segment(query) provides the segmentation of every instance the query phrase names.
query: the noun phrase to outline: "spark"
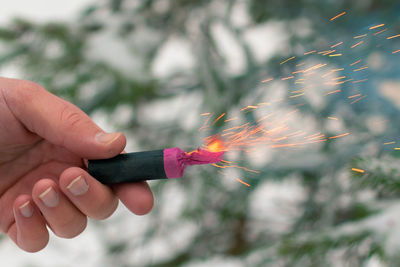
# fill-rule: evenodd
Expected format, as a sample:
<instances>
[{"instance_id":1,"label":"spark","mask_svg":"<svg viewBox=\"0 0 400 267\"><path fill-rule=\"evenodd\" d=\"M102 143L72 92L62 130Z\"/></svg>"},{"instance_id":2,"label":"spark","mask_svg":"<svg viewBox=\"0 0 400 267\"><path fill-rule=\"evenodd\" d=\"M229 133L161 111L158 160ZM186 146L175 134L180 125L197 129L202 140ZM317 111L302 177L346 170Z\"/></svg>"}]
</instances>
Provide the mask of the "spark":
<instances>
[{"instance_id":1,"label":"spark","mask_svg":"<svg viewBox=\"0 0 400 267\"><path fill-rule=\"evenodd\" d=\"M316 50L311 50L313 51L305 52L304 55L308 55L316 52Z\"/></svg>"},{"instance_id":2,"label":"spark","mask_svg":"<svg viewBox=\"0 0 400 267\"><path fill-rule=\"evenodd\" d=\"M385 24L378 24L380 25L376 25L369 28L369 30L371 30L385 26Z\"/></svg>"},{"instance_id":3,"label":"spark","mask_svg":"<svg viewBox=\"0 0 400 267\"><path fill-rule=\"evenodd\" d=\"M303 92L306 90L304 89L300 89L298 90L292 91L291 93L293 94Z\"/></svg>"},{"instance_id":4,"label":"spark","mask_svg":"<svg viewBox=\"0 0 400 267\"><path fill-rule=\"evenodd\" d=\"M301 96L305 94L306 93L301 93L299 94L290 96L290 98L293 98Z\"/></svg>"},{"instance_id":5,"label":"spark","mask_svg":"<svg viewBox=\"0 0 400 267\"><path fill-rule=\"evenodd\" d=\"M292 72L292 74L295 74L304 72L304 70L300 70Z\"/></svg>"},{"instance_id":6,"label":"spark","mask_svg":"<svg viewBox=\"0 0 400 267\"><path fill-rule=\"evenodd\" d=\"M346 76L343 76L335 78L332 80L340 80L346 78Z\"/></svg>"},{"instance_id":7,"label":"spark","mask_svg":"<svg viewBox=\"0 0 400 267\"><path fill-rule=\"evenodd\" d=\"M342 56L342 54L338 53L340 54L335 54L329 55L329 57L333 57Z\"/></svg>"},{"instance_id":8,"label":"spark","mask_svg":"<svg viewBox=\"0 0 400 267\"><path fill-rule=\"evenodd\" d=\"M395 54L400 52L400 50L396 50L398 51L393 51L392 54Z\"/></svg>"},{"instance_id":9,"label":"spark","mask_svg":"<svg viewBox=\"0 0 400 267\"><path fill-rule=\"evenodd\" d=\"M329 138L329 139L333 139L340 138L346 136L350 134L349 132L342 134L330 137Z\"/></svg>"},{"instance_id":10,"label":"spark","mask_svg":"<svg viewBox=\"0 0 400 267\"><path fill-rule=\"evenodd\" d=\"M352 66L361 62L361 59L356 61L355 62L350 64L350 66Z\"/></svg>"},{"instance_id":11,"label":"spark","mask_svg":"<svg viewBox=\"0 0 400 267\"><path fill-rule=\"evenodd\" d=\"M389 40L392 39L399 37L400 37L400 34L399 34L385 38Z\"/></svg>"},{"instance_id":12,"label":"spark","mask_svg":"<svg viewBox=\"0 0 400 267\"><path fill-rule=\"evenodd\" d=\"M217 124L215 123L217 122L223 117L227 114L226 113L222 113L212 124L213 125Z\"/></svg>"},{"instance_id":13,"label":"spark","mask_svg":"<svg viewBox=\"0 0 400 267\"><path fill-rule=\"evenodd\" d=\"M203 125L201 125L203 126L199 128L198 131L200 131L206 128L209 121L211 117L211 114L205 121Z\"/></svg>"},{"instance_id":14,"label":"spark","mask_svg":"<svg viewBox=\"0 0 400 267\"><path fill-rule=\"evenodd\" d=\"M382 30L373 34L376 36L386 31L387 31L387 29L383 29L385 30Z\"/></svg>"},{"instance_id":15,"label":"spark","mask_svg":"<svg viewBox=\"0 0 400 267\"><path fill-rule=\"evenodd\" d=\"M269 78L261 81L262 83L266 83L271 81L275 79L273 78Z\"/></svg>"},{"instance_id":16,"label":"spark","mask_svg":"<svg viewBox=\"0 0 400 267\"><path fill-rule=\"evenodd\" d=\"M365 42L363 41L361 41L357 43L350 47L353 48L354 48L362 44L363 43Z\"/></svg>"},{"instance_id":17,"label":"spark","mask_svg":"<svg viewBox=\"0 0 400 267\"><path fill-rule=\"evenodd\" d=\"M368 80L369 79L363 79L361 80L353 81L354 84L364 82Z\"/></svg>"},{"instance_id":18,"label":"spark","mask_svg":"<svg viewBox=\"0 0 400 267\"><path fill-rule=\"evenodd\" d=\"M318 69L327 65L328 64L323 64L319 63L321 64L317 64L303 71L304 73L309 72L309 71Z\"/></svg>"},{"instance_id":19,"label":"spark","mask_svg":"<svg viewBox=\"0 0 400 267\"><path fill-rule=\"evenodd\" d=\"M338 118L334 117L326 117L329 119L334 120L338 120Z\"/></svg>"},{"instance_id":20,"label":"spark","mask_svg":"<svg viewBox=\"0 0 400 267\"><path fill-rule=\"evenodd\" d=\"M219 170L216 171L222 175L227 175L225 173Z\"/></svg>"},{"instance_id":21,"label":"spark","mask_svg":"<svg viewBox=\"0 0 400 267\"><path fill-rule=\"evenodd\" d=\"M344 68L341 68L332 70L334 72L340 71L344 70Z\"/></svg>"},{"instance_id":22,"label":"spark","mask_svg":"<svg viewBox=\"0 0 400 267\"><path fill-rule=\"evenodd\" d=\"M249 109L256 109L259 107L257 106L250 105L248 106L247 106L241 109L240 111L243 111Z\"/></svg>"},{"instance_id":23,"label":"spark","mask_svg":"<svg viewBox=\"0 0 400 267\"><path fill-rule=\"evenodd\" d=\"M335 82L327 82L324 84L331 85L338 85L343 84L347 82L351 81L354 79L349 79L347 80Z\"/></svg>"},{"instance_id":24,"label":"spark","mask_svg":"<svg viewBox=\"0 0 400 267\"><path fill-rule=\"evenodd\" d=\"M365 170L357 168L352 168L351 170L355 172L364 173L365 173Z\"/></svg>"},{"instance_id":25,"label":"spark","mask_svg":"<svg viewBox=\"0 0 400 267\"><path fill-rule=\"evenodd\" d=\"M294 108L302 106L303 106L307 103L301 103L299 104L293 105L290 107Z\"/></svg>"},{"instance_id":26,"label":"spark","mask_svg":"<svg viewBox=\"0 0 400 267\"><path fill-rule=\"evenodd\" d=\"M308 140L323 139L325 138L325 134L320 134L320 135L309 138L308 139Z\"/></svg>"},{"instance_id":27,"label":"spark","mask_svg":"<svg viewBox=\"0 0 400 267\"><path fill-rule=\"evenodd\" d=\"M237 177L237 181L249 187L251 186L247 183L238 178Z\"/></svg>"},{"instance_id":28,"label":"spark","mask_svg":"<svg viewBox=\"0 0 400 267\"><path fill-rule=\"evenodd\" d=\"M303 62L301 63L296 65L296 67L299 67L305 64L305 62Z\"/></svg>"},{"instance_id":29,"label":"spark","mask_svg":"<svg viewBox=\"0 0 400 267\"><path fill-rule=\"evenodd\" d=\"M366 97L366 95L363 96L357 99L350 103L351 104L353 104L357 102Z\"/></svg>"},{"instance_id":30,"label":"spark","mask_svg":"<svg viewBox=\"0 0 400 267\"><path fill-rule=\"evenodd\" d=\"M206 116L212 114L208 112L207 113L203 113L199 115L201 116Z\"/></svg>"},{"instance_id":31,"label":"spark","mask_svg":"<svg viewBox=\"0 0 400 267\"><path fill-rule=\"evenodd\" d=\"M384 143L382 144L385 145L395 144L395 141L393 141Z\"/></svg>"},{"instance_id":32,"label":"spark","mask_svg":"<svg viewBox=\"0 0 400 267\"><path fill-rule=\"evenodd\" d=\"M318 52L318 54L322 54L324 56L328 55L332 53L336 52L336 50L326 50L328 51L324 51Z\"/></svg>"},{"instance_id":33,"label":"spark","mask_svg":"<svg viewBox=\"0 0 400 267\"><path fill-rule=\"evenodd\" d=\"M344 41L340 42L331 46L330 48L333 48L338 46L344 43L342 42Z\"/></svg>"},{"instance_id":34,"label":"spark","mask_svg":"<svg viewBox=\"0 0 400 267\"><path fill-rule=\"evenodd\" d=\"M284 64L293 59L297 57L295 56L294 56L290 58L285 60L286 61L281 62L280 65Z\"/></svg>"},{"instance_id":35,"label":"spark","mask_svg":"<svg viewBox=\"0 0 400 267\"><path fill-rule=\"evenodd\" d=\"M314 137L318 135L321 135L321 132L320 132L307 136L303 137L306 139L308 139Z\"/></svg>"},{"instance_id":36,"label":"spark","mask_svg":"<svg viewBox=\"0 0 400 267\"><path fill-rule=\"evenodd\" d=\"M256 105L261 106L269 105L272 103L269 102L261 102Z\"/></svg>"},{"instance_id":37,"label":"spark","mask_svg":"<svg viewBox=\"0 0 400 267\"><path fill-rule=\"evenodd\" d=\"M357 39L362 38L368 35L369 34L362 34L364 35L355 36L352 38Z\"/></svg>"},{"instance_id":38,"label":"spark","mask_svg":"<svg viewBox=\"0 0 400 267\"><path fill-rule=\"evenodd\" d=\"M258 123L268 118L274 114L272 113L270 114L269 114L259 119L257 122Z\"/></svg>"},{"instance_id":39,"label":"spark","mask_svg":"<svg viewBox=\"0 0 400 267\"><path fill-rule=\"evenodd\" d=\"M298 145L298 144L293 143L289 143L287 144L272 145L270 146L273 148L277 148L286 147L290 147Z\"/></svg>"},{"instance_id":40,"label":"spark","mask_svg":"<svg viewBox=\"0 0 400 267\"><path fill-rule=\"evenodd\" d=\"M362 67L358 69L352 70L355 72L360 71L365 69L369 69L367 68L369 67L366 66Z\"/></svg>"},{"instance_id":41,"label":"spark","mask_svg":"<svg viewBox=\"0 0 400 267\"><path fill-rule=\"evenodd\" d=\"M341 69L336 69L332 70L327 73L321 76L324 77L328 76L336 72L344 70L344 68L339 68Z\"/></svg>"},{"instance_id":42,"label":"spark","mask_svg":"<svg viewBox=\"0 0 400 267\"><path fill-rule=\"evenodd\" d=\"M338 90L334 90L327 93L326 95L328 95L336 93L341 92L341 89L336 89Z\"/></svg>"},{"instance_id":43,"label":"spark","mask_svg":"<svg viewBox=\"0 0 400 267\"><path fill-rule=\"evenodd\" d=\"M394 150L400 150L400 147L395 147Z\"/></svg>"},{"instance_id":44,"label":"spark","mask_svg":"<svg viewBox=\"0 0 400 267\"><path fill-rule=\"evenodd\" d=\"M354 98L362 95L360 94L354 94L356 95L348 96L348 99Z\"/></svg>"},{"instance_id":45,"label":"spark","mask_svg":"<svg viewBox=\"0 0 400 267\"><path fill-rule=\"evenodd\" d=\"M260 172L260 171L249 169L245 167L236 165L219 165L215 163L213 163L212 166L223 169L228 168L237 168L242 169L246 171L259 174Z\"/></svg>"},{"instance_id":46,"label":"spark","mask_svg":"<svg viewBox=\"0 0 400 267\"><path fill-rule=\"evenodd\" d=\"M228 122L231 121L239 119L237 118L239 117L235 117L228 119L224 120L224 122Z\"/></svg>"},{"instance_id":47,"label":"spark","mask_svg":"<svg viewBox=\"0 0 400 267\"><path fill-rule=\"evenodd\" d=\"M339 14L330 19L330 21L333 21L342 16L346 14L348 12L343 12Z\"/></svg>"},{"instance_id":48,"label":"spark","mask_svg":"<svg viewBox=\"0 0 400 267\"><path fill-rule=\"evenodd\" d=\"M287 77L280 79L283 81L284 80L293 79L294 77L295 76L291 76Z\"/></svg>"}]
</instances>

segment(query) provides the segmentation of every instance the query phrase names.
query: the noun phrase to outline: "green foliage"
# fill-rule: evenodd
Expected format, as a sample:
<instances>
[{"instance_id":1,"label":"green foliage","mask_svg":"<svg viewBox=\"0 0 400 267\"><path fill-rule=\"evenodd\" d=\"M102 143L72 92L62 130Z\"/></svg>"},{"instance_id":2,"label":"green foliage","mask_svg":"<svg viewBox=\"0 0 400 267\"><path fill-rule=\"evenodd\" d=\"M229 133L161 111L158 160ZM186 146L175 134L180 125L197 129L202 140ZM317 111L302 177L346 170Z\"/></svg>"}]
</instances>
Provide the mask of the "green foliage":
<instances>
[{"instance_id":1,"label":"green foliage","mask_svg":"<svg viewBox=\"0 0 400 267\"><path fill-rule=\"evenodd\" d=\"M351 249L356 250L356 247L361 245L371 235L369 232L333 234L334 233L325 233L323 232L316 235L304 236L301 238L286 238L283 240L279 250L280 254L285 257L292 257L294 261L305 257L318 258L323 262L327 260L327 254L333 250L341 248ZM372 251L368 250L362 257L364 258L370 256ZM370 249L376 250L377 248L373 245ZM361 255L357 255L358 258Z\"/></svg>"},{"instance_id":2,"label":"green foliage","mask_svg":"<svg viewBox=\"0 0 400 267\"><path fill-rule=\"evenodd\" d=\"M370 188L382 194L386 194L395 195L399 196L400 192L400 174L399 163L398 159L392 156L388 155L381 158L362 158L354 159L351 165L363 170L366 172L364 173L355 172L353 176L353 180L360 186L366 188Z\"/></svg>"}]
</instances>

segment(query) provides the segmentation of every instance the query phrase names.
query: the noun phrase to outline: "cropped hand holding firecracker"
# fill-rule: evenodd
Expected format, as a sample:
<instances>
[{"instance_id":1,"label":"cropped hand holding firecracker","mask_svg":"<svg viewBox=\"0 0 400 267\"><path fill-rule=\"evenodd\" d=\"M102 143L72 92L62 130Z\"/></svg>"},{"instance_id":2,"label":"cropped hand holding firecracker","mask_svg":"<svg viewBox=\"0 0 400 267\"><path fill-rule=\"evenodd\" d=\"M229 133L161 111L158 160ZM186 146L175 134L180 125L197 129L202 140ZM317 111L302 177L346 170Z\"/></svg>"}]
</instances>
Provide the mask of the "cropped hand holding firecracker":
<instances>
[{"instance_id":1,"label":"cropped hand holding firecracker","mask_svg":"<svg viewBox=\"0 0 400 267\"><path fill-rule=\"evenodd\" d=\"M39 85L32 82L13 79L0 78L0 150L0 230L25 251L34 252L43 249L49 241L49 230L59 237L72 238L80 234L87 226L87 217L100 220L109 217L116 210L119 200L133 213L142 215L149 212L153 205L153 196L146 182L113 185L112 188L101 183L88 174L84 162L87 158L94 159L111 158L122 152L126 143L126 137L120 133L106 133L89 118L82 110L70 103L50 93Z\"/></svg>"}]
</instances>

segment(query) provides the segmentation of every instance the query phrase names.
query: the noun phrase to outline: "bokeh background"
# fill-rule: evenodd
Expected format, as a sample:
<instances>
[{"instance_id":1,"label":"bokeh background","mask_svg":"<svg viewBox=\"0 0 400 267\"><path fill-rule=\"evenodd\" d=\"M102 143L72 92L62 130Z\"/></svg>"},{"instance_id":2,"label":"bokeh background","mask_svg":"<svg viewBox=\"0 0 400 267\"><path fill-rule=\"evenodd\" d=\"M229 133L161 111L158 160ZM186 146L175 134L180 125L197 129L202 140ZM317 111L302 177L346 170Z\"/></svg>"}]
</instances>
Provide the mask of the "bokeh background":
<instances>
[{"instance_id":1,"label":"bokeh background","mask_svg":"<svg viewBox=\"0 0 400 267\"><path fill-rule=\"evenodd\" d=\"M400 52L400 38L386 39L400 33L400 3L396 0L299 0L295 1L257 0L187 0L171 1L167 0L31 1L19 0L2 5L0 13L0 72L2 76L32 80L39 83L52 92L76 104L107 130L122 130L128 137L127 151L146 150L177 146L190 149L201 145L203 137L222 131L226 125L221 120L202 131L197 130L204 124L203 112L237 116L242 123L253 123L273 111L277 122L297 107L298 112L287 122L291 129L334 136L349 132L349 136L297 147L275 148L266 145L250 152L237 152L226 156L249 168L260 170L259 174L248 173L240 169L225 170L221 173L214 167L196 167L189 170L183 179L150 182L155 196L155 207L150 215L142 217L133 216L121 205L114 216L104 221L90 221L87 231L74 240L64 240L53 237L45 250L35 254L23 253L2 235L0 241L1 266L398 266L400 259L400 175L398 143L400 119ZM328 64L298 84L294 79L283 80L302 65ZM338 87L327 84L320 76L340 67L340 74L354 80L340 84L340 92L327 94ZM325 51L338 42L344 43L336 49L343 56L331 57L316 53L305 56L308 51ZM282 99L272 105L249 112L241 111L245 106ZM368 68L355 72L351 64L359 59ZM386 31L378 35L368 28L383 23ZM344 10L347 14L335 20L329 20ZM237 181L238 176L251 185L245 186ZM355 94L359 94L364 97L353 104ZM364 174L353 172L352 167L365 170ZM337 72L330 79L340 78ZM273 82L261 82L273 77ZM298 90L304 94L294 97ZM352 48L361 39L362 44Z\"/></svg>"}]
</instances>

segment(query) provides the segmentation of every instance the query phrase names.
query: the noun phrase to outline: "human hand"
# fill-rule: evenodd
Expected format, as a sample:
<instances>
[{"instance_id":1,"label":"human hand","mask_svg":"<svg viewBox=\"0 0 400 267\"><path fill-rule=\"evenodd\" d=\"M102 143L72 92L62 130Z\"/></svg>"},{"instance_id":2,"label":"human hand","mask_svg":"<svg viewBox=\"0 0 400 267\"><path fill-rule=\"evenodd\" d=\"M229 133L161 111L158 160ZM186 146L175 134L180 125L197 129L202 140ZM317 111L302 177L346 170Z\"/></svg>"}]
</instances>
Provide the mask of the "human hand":
<instances>
[{"instance_id":1,"label":"human hand","mask_svg":"<svg viewBox=\"0 0 400 267\"><path fill-rule=\"evenodd\" d=\"M126 138L122 133L104 133L87 115L74 105L48 92L40 86L32 82L12 79L0 78L0 230L6 234L23 250L33 252L43 249L48 244L49 234L45 224L59 237L70 238L77 236L85 229L88 217L95 219L105 219L116 210L119 198L131 212L140 215L148 213L153 205L153 196L146 182L116 185L109 187L102 184L88 174L83 159L95 159L108 158L118 155L125 148Z\"/></svg>"}]
</instances>

